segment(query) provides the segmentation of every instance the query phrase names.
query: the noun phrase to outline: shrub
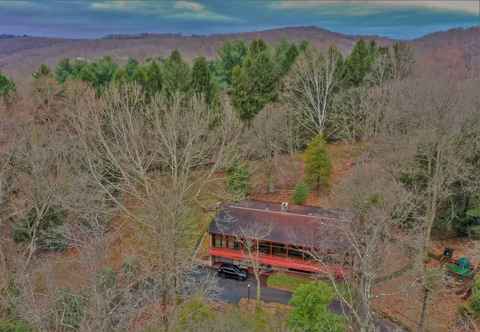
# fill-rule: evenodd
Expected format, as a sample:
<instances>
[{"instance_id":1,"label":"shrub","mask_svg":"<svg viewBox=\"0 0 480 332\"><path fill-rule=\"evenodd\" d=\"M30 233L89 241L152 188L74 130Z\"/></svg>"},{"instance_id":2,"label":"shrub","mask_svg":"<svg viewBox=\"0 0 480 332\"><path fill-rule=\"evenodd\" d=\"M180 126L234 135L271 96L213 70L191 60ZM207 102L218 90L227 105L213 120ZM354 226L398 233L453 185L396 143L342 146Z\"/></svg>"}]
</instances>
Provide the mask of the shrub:
<instances>
[{"instance_id":1,"label":"shrub","mask_svg":"<svg viewBox=\"0 0 480 332\"><path fill-rule=\"evenodd\" d=\"M110 267L106 267L97 273L97 285L100 290L104 292L117 286L117 275L115 271L111 268Z\"/></svg>"},{"instance_id":2,"label":"shrub","mask_svg":"<svg viewBox=\"0 0 480 332\"><path fill-rule=\"evenodd\" d=\"M474 285L472 289L472 295L470 299L470 307L475 314L476 316L480 316L480 277L476 277L475 280Z\"/></svg>"},{"instance_id":3,"label":"shrub","mask_svg":"<svg viewBox=\"0 0 480 332\"><path fill-rule=\"evenodd\" d=\"M300 182L296 185L295 190L292 199L294 203L299 205L304 204L308 197L310 191L308 186L303 182Z\"/></svg>"},{"instance_id":4,"label":"shrub","mask_svg":"<svg viewBox=\"0 0 480 332\"><path fill-rule=\"evenodd\" d=\"M57 297L55 305L55 312L60 321L62 325L68 328L76 330L80 327L80 324L84 318L86 302L86 300L83 296L74 293L68 289L60 289L57 294Z\"/></svg>"},{"instance_id":5,"label":"shrub","mask_svg":"<svg viewBox=\"0 0 480 332\"><path fill-rule=\"evenodd\" d=\"M15 282L15 278L11 277L13 278L9 278L8 282L5 288L0 289L0 297L3 299L3 303L0 302L0 314L5 313L7 317L14 318L12 317L17 317L17 306L21 292L17 286Z\"/></svg>"},{"instance_id":6,"label":"shrub","mask_svg":"<svg viewBox=\"0 0 480 332\"><path fill-rule=\"evenodd\" d=\"M247 167L240 163L236 162L227 172L227 185L229 192L235 195L237 199L243 199L248 194L249 188L249 183L250 175Z\"/></svg>"},{"instance_id":7,"label":"shrub","mask_svg":"<svg viewBox=\"0 0 480 332\"><path fill-rule=\"evenodd\" d=\"M40 219L37 227L36 225L37 217L36 210L32 208L24 219L17 223L13 227L13 239L17 242L30 242L36 226L37 237L36 244L40 249L56 251L62 251L66 249L68 245L68 241L65 235L65 231L63 226L64 222L65 214L61 209L50 207Z\"/></svg>"},{"instance_id":8,"label":"shrub","mask_svg":"<svg viewBox=\"0 0 480 332\"><path fill-rule=\"evenodd\" d=\"M131 280L136 276L139 271L140 267L138 259L134 256L130 256L126 257L122 265L122 271L125 276L130 280Z\"/></svg>"},{"instance_id":9,"label":"shrub","mask_svg":"<svg viewBox=\"0 0 480 332\"><path fill-rule=\"evenodd\" d=\"M4 75L0 72L0 99L2 99L5 104L9 104L12 100L16 92L16 86L14 82L11 79Z\"/></svg>"},{"instance_id":10,"label":"shrub","mask_svg":"<svg viewBox=\"0 0 480 332\"><path fill-rule=\"evenodd\" d=\"M26 323L22 321L18 320L10 320L6 321L0 321L0 331L3 332L31 332L33 331L31 327Z\"/></svg>"},{"instance_id":11,"label":"shrub","mask_svg":"<svg viewBox=\"0 0 480 332\"><path fill-rule=\"evenodd\" d=\"M289 317L289 325L292 331L329 332L341 332L346 330L346 323L344 317L334 314L329 311L328 306L335 297L334 291L331 286L323 282L319 282L302 285L296 289L290 302L290 304L294 307Z\"/></svg>"},{"instance_id":12,"label":"shrub","mask_svg":"<svg viewBox=\"0 0 480 332\"><path fill-rule=\"evenodd\" d=\"M178 331L190 331L194 332L200 329L204 326L207 327L215 318L215 314L211 308L199 298L194 298L182 304L179 314L177 328Z\"/></svg>"}]
</instances>

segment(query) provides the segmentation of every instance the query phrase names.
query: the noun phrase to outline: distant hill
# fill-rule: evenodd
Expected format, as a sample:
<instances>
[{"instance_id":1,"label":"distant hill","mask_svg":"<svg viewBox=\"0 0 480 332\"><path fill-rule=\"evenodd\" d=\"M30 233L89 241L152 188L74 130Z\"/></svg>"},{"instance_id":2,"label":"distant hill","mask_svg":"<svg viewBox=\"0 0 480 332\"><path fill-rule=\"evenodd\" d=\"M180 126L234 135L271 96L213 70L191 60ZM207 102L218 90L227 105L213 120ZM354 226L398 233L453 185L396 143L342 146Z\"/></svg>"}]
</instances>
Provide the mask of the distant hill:
<instances>
[{"instance_id":1,"label":"distant hill","mask_svg":"<svg viewBox=\"0 0 480 332\"><path fill-rule=\"evenodd\" d=\"M307 40L318 48L326 48L334 43L342 52L348 52L359 38L374 39L383 44L390 44L392 40L374 36L350 36L315 27L291 27L254 32L200 36L186 36L175 34L112 35L99 39L73 39L30 37L18 37L0 38L0 69L10 75L17 80L24 80L43 63L53 66L61 59L67 57L77 57L92 58L110 55L120 62L124 61L129 57L134 57L141 60L154 56L166 56L174 49L179 49L186 58L190 59L198 55L203 55L210 58L216 56L216 50L227 40L237 39L250 40L257 38L262 38L271 43L276 43L284 39L295 41ZM459 75L464 75L466 68L480 66L480 27L466 29L457 29L439 33L435 33L410 42L414 45L418 56L419 68L424 72L440 70L452 71Z\"/></svg>"},{"instance_id":2,"label":"distant hill","mask_svg":"<svg viewBox=\"0 0 480 332\"><path fill-rule=\"evenodd\" d=\"M435 73L446 72L455 76L464 77L468 71L473 71L480 76L480 27L466 29L454 29L444 32L437 32L415 40L412 43L417 51L417 66L419 70L424 69Z\"/></svg>"}]
</instances>

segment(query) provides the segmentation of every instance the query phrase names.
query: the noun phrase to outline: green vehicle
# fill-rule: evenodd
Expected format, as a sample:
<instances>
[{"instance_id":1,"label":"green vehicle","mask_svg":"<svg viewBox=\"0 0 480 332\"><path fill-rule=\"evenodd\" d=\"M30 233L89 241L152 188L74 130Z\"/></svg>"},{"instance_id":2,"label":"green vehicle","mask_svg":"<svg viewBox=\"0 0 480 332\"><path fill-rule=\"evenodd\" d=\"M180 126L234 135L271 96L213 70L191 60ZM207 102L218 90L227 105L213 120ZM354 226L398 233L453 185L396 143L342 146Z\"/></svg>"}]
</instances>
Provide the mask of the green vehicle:
<instances>
[{"instance_id":1,"label":"green vehicle","mask_svg":"<svg viewBox=\"0 0 480 332\"><path fill-rule=\"evenodd\" d=\"M461 257L454 263L447 264L447 268L449 272L460 278L462 280L469 278L473 278L474 274L474 271L471 263L467 257Z\"/></svg>"}]
</instances>

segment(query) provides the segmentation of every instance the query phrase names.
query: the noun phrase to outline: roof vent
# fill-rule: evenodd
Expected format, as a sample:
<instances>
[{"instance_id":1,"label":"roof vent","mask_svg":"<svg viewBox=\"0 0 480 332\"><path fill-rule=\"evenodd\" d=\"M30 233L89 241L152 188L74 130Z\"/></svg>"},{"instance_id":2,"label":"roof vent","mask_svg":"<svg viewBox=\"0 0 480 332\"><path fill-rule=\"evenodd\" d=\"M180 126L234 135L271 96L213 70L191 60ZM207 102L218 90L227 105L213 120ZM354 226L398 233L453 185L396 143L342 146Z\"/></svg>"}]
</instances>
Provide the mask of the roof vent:
<instances>
[{"instance_id":1,"label":"roof vent","mask_svg":"<svg viewBox=\"0 0 480 332\"><path fill-rule=\"evenodd\" d=\"M288 211L288 202L282 202L281 205L281 211Z\"/></svg>"}]
</instances>

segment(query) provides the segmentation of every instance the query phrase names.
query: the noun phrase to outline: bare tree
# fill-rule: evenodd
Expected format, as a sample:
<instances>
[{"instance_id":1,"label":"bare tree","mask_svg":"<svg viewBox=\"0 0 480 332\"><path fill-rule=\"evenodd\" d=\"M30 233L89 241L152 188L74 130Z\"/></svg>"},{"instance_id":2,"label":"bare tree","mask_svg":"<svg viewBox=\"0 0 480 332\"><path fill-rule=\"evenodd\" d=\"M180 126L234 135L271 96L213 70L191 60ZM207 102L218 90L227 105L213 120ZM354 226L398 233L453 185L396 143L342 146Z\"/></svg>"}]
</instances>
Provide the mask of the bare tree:
<instances>
[{"instance_id":1,"label":"bare tree","mask_svg":"<svg viewBox=\"0 0 480 332\"><path fill-rule=\"evenodd\" d=\"M375 331L375 318L372 306L372 301L375 296L374 289L377 279L384 274L385 265L383 254L394 236L393 232L397 225L397 221L391 216L406 213L410 197L401 186L377 165L370 163L362 163L357 166L352 176L345 181L337 193L340 204L347 206L350 212L344 214L345 220L339 220L337 224L329 223L319 226L319 231L323 233L330 233L337 237L336 242L345 242L344 250L336 253L332 259L332 249L327 252L320 249L309 250L308 252L325 270L336 291L337 295L346 306L356 329L363 332ZM339 286L335 267L343 265L346 272L343 288ZM323 248L322 243L313 242L312 247L317 248Z\"/></svg>"},{"instance_id":2,"label":"bare tree","mask_svg":"<svg viewBox=\"0 0 480 332\"><path fill-rule=\"evenodd\" d=\"M192 291L211 291L211 283L200 282L192 275L195 268L195 247L199 234L195 209L209 181L214 181L213 173L224 166L234 152L230 147L240 134L238 119L226 103L220 116L211 112L201 101L180 96L167 104L159 97L148 102L136 86L113 87L98 99L93 90L81 84L66 83L60 104L64 110L46 121L33 121L21 131L13 154L1 162L2 208L9 208L18 223L31 211L32 224L28 223L30 236L26 256L18 258L16 285L21 291L16 301L19 315L40 329L59 331L73 326L68 320L70 304L83 309L74 319L75 328L86 331L129 329L132 323L148 310L161 308L161 325L168 330L174 322L178 300L191 296ZM66 216L61 235L75 254L72 259L83 282L66 291L60 290L55 269L50 265L38 266L39 231L52 208L61 210ZM135 252L142 269L132 277L119 270L106 270L108 239L121 229L113 222L111 230L107 226L113 217L125 219L139 245ZM37 289L38 277L46 281L46 288ZM98 280L107 278L114 283L107 287ZM11 195L11 189L17 191L17 195Z\"/></svg>"},{"instance_id":3,"label":"bare tree","mask_svg":"<svg viewBox=\"0 0 480 332\"><path fill-rule=\"evenodd\" d=\"M474 155L478 155L479 120L478 111L470 104L466 103L469 97L463 93L461 87L440 82L411 81L399 86L387 107L384 134L384 142L381 146L379 155L389 173L400 182L409 194L415 207L405 220L413 221L421 228L422 240L419 249L421 260L420 268L422 277L423 293L421 314L418 327L420 331L426 331L428 306L431 291L428 285L428 270L424 261L427 257L431 239L432 228L459 188L466 193L473 184L479 182L475 172Z\"/></svg>"},{"instance_id":4,"label":"bare tree","mask_svg":"<svg viewBox=\"0 0 480 332\"><path fill-rule=\"evenodd\" d=\"M288 151L289 147L289 137L285 135L287 118L288 114L283 110L277 108L278 104L269 104L256 116L251 127L244 133L243 138L246 150L241 153L253 159L259 159L263 161L258 168L258 172L265 175L267 184L266 183L268 193L275 191L275 180L274 176L277 165L278 156L282 153Z\"/></svg>"},{"instance_id":5,"label":"bare tree","mask_svg":"<svg viewBox=\"0 0 480 332\"><path fill-rule=\"evenodd\" d=\"M298 114L298 118L303 128L313 135L323 134L329 111L331 107L331 100L334 90L338 83L338 71L341 59L341 55L335 47L330 47L326 54L321 54L316 48L308 48L300 57L292 68L286 79L285 86L285 99L290 108Z\"/></svg>"},{"instance_id":6,"label":"bare tree","mask_svg":"<svg viewBox=\"0 0 480 332\"><path fill-rule=\"evenodd\" d=\"M228 159L231 154L228 145L234 143L239 133L238 121L227 105L220 119L200 100L179 96L172 98L167 104L159 95L147 105L139 87L126 85L112 88L98 101L93 97L84 99L72 107L71 127L82 146L86 165L96 182L128 221L139 230L137 236L142 244L142 258L151 269L147 274L158 283L158 292L150 299L161 306L164 318L161 322L167 330L170 318L175 315L178 297L184 288L188 275L194 267L194 252L197 230L193 213L193 208L202 192L216 170L228 163Z\"/></svg>"},{"instance_id":7,"label":"bare tree","mask_svg":"<svg viewBox=\"0 0 480 332\"><path fill-rule=\"evenodd\" d=\"M46 221L45 217L55 208L59 207L60 190L61 185L60 183L63 179L61 175L65 170L64 163L62 162L65 152L66 145L56 135L54 126L46 130L34 124L30 126L23 128L23 138L17 144L14 156L15 172L13 173L16 190L20 192L20 199L17 201L23 201L23 204L15 204L15 202L10 202L16 210L15 214L25 221L26 232L28 233L29 243L27 247L27 258L25 262L26 268L38 248L39 243L38 238L42 223Z\"/></svg>"},{"instance_id":8,"label":"bare tree","mask_svg":"<svg viewBox=\"0 0 480 332\"><path fill-rule=\"evenodd\" d=\"M257 307L260 303L261 299L261 279L262 265L260 259L261 251L260 253L259 242L266 238L271 234L273 227L271 223L260 224L259 222L250 227L240 228L236 235L236 239L241 243L243 250L249 264L252 268L253 273L256 280L256 297Z\"/></svg>"},{"instance_id":9,"label":"bare tree","mask_svg":"<svg viewBox=\"0 0 480 332\"><path fill-rule=\"evenodd\" d=\"M12 217L8 202L10 201L9 197L12 193L12 187L11 183L12 177L12 166L11 162L12 152L8 147L4 147L6 151L2 152L0 150L0 229L3 229L7 220ZM2 294L0 302L0 315L8 304L5 303L6 297L4 293L8 287L10 276L9 269L7 265L7 256L5 253L4 244L9 242L2 237L0 240L0 294Z\"/></svg>"}]
</instances>

